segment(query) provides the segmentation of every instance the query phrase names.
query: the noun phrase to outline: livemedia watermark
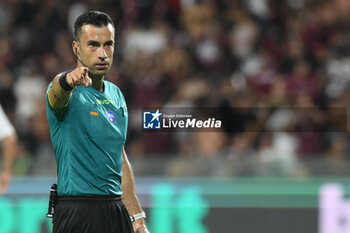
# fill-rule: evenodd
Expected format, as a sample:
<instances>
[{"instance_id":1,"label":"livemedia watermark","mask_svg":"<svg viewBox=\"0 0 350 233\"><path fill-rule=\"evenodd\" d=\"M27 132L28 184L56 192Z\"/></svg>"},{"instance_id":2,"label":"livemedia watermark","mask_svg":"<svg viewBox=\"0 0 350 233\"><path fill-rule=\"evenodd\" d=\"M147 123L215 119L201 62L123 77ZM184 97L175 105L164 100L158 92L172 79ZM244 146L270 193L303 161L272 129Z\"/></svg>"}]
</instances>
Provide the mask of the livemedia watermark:
<instances>
[{"instance_id":1,"label":"livemedia watermark","mask_svg":"<svg viewBox=\"0 0 350 233\"><path fill-rule=\"evenodd\" d=\"M185 108L156 107L154 108L142 108L142 131L147 132L187 132L210 131L223 131L235 133L248 132L314 132L349 132L347 124L348 119L347 108L330 108L326 109L312 108L293 108L289 107L267 108L227 108L229 107Z\"/></svg>"}]
</instances>

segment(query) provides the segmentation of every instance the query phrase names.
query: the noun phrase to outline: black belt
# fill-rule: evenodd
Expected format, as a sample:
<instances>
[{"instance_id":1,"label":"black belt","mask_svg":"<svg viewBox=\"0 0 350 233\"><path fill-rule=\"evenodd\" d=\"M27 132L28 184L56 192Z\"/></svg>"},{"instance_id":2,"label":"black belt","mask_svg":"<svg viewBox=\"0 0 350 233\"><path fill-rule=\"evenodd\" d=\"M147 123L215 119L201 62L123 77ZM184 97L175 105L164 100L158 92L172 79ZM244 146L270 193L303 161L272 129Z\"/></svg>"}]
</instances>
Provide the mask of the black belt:
<instances>
[{"instance_id":1,"label":"black belt","mask_svg":"<svg viewBox=\"0 0 350 233\"><path fill-rule=\"evenodd\" d=\"M63 201L120 201L122 200L121 195L83 195L76 195L72 196L58 196L58 202Z\"/></svg>"}]
</instances>

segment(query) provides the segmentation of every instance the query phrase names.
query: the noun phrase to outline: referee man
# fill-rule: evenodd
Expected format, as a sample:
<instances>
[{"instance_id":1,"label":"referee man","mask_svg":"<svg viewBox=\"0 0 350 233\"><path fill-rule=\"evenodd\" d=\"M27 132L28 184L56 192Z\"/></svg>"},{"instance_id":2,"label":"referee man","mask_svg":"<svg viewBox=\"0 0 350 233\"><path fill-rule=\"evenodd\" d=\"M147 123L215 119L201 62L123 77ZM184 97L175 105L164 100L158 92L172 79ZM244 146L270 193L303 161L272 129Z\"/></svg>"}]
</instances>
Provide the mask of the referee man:
<instances>
[{"instance_id":1,"label":"referee man","mask_svg":"<svg viewBox=\"0 0 350 233\"><path fill-rule=\"evenodd\" d=\"M149 233L144 222L145 215L136 196L133 173L124 149L127 134L128 114L125 100L119 88L115 85L105 80L104 77L112 65L115 40L115 27L109 15L95 10L90 12L80 15L74 24L74 40L72 44L73 51L77 57L77 67L73 70L58 74L48 86L46 97L47 101L47 116L50 128L51 139L55 153L58 180L57 187L58 198L53 218L53 233Z\"/></svg>"}]
</instances>

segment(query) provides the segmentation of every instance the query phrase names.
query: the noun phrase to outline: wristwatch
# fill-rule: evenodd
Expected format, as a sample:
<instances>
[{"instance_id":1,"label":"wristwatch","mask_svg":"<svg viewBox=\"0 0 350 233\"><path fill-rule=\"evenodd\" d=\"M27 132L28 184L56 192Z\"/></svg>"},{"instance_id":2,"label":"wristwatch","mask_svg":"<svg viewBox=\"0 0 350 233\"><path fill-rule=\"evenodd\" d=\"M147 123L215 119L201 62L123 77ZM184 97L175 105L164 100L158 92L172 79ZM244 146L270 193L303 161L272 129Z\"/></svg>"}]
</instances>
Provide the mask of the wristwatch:
<instances>
[{"instance_id":1,"label":"wristwatch","mask_svg":"<svg viewBox=\"0 0 350 233\"><path fill-rule=\"evenodd\" d=\"M133 222L139 219L144 218L145 220L146 216L146 215L144 211L141 211L143 212L130 216L131 222Z\"/></svg>"}]
</instances>

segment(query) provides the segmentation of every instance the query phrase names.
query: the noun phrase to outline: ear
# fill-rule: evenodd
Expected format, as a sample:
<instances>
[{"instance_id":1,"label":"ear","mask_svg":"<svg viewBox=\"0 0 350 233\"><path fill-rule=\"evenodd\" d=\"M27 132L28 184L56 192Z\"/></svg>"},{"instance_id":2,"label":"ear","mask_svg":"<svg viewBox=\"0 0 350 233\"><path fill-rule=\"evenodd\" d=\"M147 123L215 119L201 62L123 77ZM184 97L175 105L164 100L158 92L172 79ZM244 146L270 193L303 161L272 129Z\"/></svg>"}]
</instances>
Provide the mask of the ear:
<instances>
[{"instance_id":1,"label":"ear","mask_svg":"<svg viewBox=\"0 0 350 233\"><path fill-rule=\"evenodd\" d=\"M78 42L77 41L73 41L72 44L73 53L77 56L78 54Z\"/></svg>"}]
</instances>

